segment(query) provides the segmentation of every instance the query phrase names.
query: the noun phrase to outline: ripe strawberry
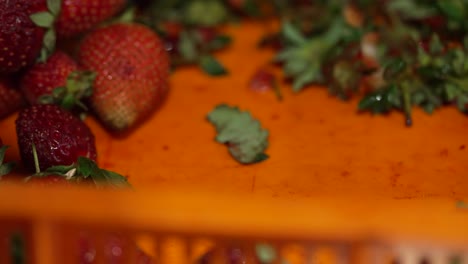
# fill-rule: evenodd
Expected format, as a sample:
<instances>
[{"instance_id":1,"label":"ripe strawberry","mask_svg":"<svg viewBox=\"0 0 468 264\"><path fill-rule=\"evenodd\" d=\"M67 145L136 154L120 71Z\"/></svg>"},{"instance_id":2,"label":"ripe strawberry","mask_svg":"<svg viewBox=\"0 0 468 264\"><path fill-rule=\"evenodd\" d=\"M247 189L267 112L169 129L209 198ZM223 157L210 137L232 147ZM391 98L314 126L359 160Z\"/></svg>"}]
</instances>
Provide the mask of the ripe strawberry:
<instances>
[{"instance_id":1,"label":"ripe strawberry","mask_svg":"<svg viewBox=\"0 0 468 264\"><path fill-rule=\"evenodd\" d=\"M25 102L21 93L14 88L13 81L3 76L0 80L0 119L5 117L20 109L25 103Z\"/></svg>"},{"instance_id":2,"label":"ripe strawberry","mask_svg":"<svg viewBox=\"0 0 468 264\"><path fill-rule=\"evenodd\" d=\"M79 61L84 68L98 73L93 88L93 93L91 97L91 104L101 121L112 130L120 132L134 126L146 118L150 113L154 111L163 99L168 90L168 80L170 67L169 58L163 43L155 33L143 25L133 24L115 24L98 29L87 36L81 44L78 53Z\"/></svg>"},{"instance_id":3,"label":"ripe strawberry","mask_svg":"<svg viewBox=\"0 0 468 264\"><path fill-rule=\"evenodd\" d=\"M65 165L70 165L77 161L80 156L96 160L96 150L94 137L87 125L69 112L56 105L34 105L21 111L16 122L16 128L20 153L24 165L30 169L35 169L33 146L35 147L40 170L46 169L52 166Z\"/></svg>"},{"instance_id":4,"label":"ripe strawberry","mask_svg":"<svg viewBox=\"0 0 468 264\"><path fill-rule=\"evenodd\" d=\"M125 0L68 0L66 1L62 0L61 10L57 20L55 23L55 28L58 35L62 37L69 37L83 32L88 30L105 20L112 17L123 8L125 4Z\"/></svg>"},{"instance_id":5,"label":"ripe strawberry","mask_svg":"<svg viewBox=\"0 0 468 264\"><path fill-rule=\"evenodd\" d=\"M45 0L9 0L0 2L0 73L10 73L15 72L25 67L34 63L41 51L44 32L44 28L38 26L31 20L30 16L35 13L47 10Z\"/></svg>"},{"instance_id":6,"label":"ripe strawberry","mask_svg":"<svg viewBox=\"0 0 468 264\"><path fill-rule=\"evenodd\" d=\"M23 93L30 104L45 103L61 103L63 107L69 109L80 99L91 94L91 86L94 76L86 72L82 72L78 71L78 65L73 59L63 52L57 51L44 62L39 63L35 65L26 72L22 78L20 86Z\"/></svg>"}]
</instances>

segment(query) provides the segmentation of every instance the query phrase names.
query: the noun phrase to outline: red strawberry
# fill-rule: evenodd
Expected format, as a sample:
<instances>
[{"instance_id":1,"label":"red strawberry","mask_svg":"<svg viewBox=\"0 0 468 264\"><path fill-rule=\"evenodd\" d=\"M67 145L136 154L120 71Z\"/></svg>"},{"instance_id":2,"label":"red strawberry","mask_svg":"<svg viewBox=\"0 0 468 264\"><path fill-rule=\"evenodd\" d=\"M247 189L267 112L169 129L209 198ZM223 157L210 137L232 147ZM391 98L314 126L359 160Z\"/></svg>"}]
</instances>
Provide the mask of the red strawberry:
<instances>
[{"instance_id":1,"label":"red strawberry","mask_svg":"<svg viewBox=\"0 0 468 264\"><path fill-rule=\"evenodd\" d=\"M27 71L21 80L21 90L30 104L45 103L61 103L64 108L71 108L72 104L81 98L91 94L91 84L95 77L85 72L79 72L77 63L65 53L57 51L45 62L37 64Z\"/></svg>"},{"instance_id":2,"label":"red strawberry","mask_svg":"<svg viewBox=\"0 0 468 264\"><path fill-rule=\"evenodd\" d=\"M75 163L81 156L96 160L96 149L94 136L86 124L69 112L56 105L34 105L21 111L16 122L16 128L19 148L22 160L26 167L30 169L35 168L33 149L33 144L36 150L40 170L46 169L52 166L63 165L69 165Z\"/></svg>"},{"instance_id":3,"label":"red strawberry","mask_svg":"<svg viewBox=\"0 0 468 264\"><path fill-rule=\"evenodd\" d=\"M66 37L72 36L88 30L95 26L99 23L113 16L123 8L125 4L125 0L62 0L62 2L60 14L55 24L55 28L59 36Z\"/></svg>"},{"instance_id":4,"label":"red strawberry","mask_svg":"<svg viewBox=\"0 0 468 264\"><path fill-rule=\"evenodd\" d=\"M0 73L10 73L15 72L25 67L34 63L41 51L44 33L44 29L36 25L30 18L31 15L41 11L47 11L45 0L9 0L7 1L1 1L0 6Z\"/></svg>"},{"instance_id":5,"label":"red strawberry","mask_svg":"<svg viewBox=\"0 0 468 264\"><path fill-rule=\"evenodd\" d=\"M78 55L79 61L84 67L97 73L93 88L93 93L91 97L91 104L101 121L111 129L120 132L136 125L154 111L163 99L168 89L168 80L170 67L169 58L163 43L155 33L145 26L136 24L115 24L98 29L87 36L80 46Z\"/></svg>"},{"instance_id":6,"label":"red strawberry","mask_svg":"<svg viewBox=\"0 0 468 264\"><path fill-rule=\"evenodd\" d=\"M11 80L5 77L0 78L0 119L5 117L20 109L25 103L25 102L21 93L15 89Z\"/></svg>"}]
</instances>

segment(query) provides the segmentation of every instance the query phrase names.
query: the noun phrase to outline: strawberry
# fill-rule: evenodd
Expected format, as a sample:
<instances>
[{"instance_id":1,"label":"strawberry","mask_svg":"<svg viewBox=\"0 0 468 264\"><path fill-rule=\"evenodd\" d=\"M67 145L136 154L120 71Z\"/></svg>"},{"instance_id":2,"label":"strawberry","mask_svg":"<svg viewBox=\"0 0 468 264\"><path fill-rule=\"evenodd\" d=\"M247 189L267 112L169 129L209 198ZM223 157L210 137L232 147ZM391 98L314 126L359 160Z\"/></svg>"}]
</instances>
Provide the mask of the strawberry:
<instances>
[{"instance_id":1,"label":"strawberry","mask_svg":"<svg viewBox=\"0 0 468 264\"><path fill-rule=\"evenodd\" d=\"M21 93L15 89L12 80L6 77L0 77L0 119L5 117L20 109L25 103L25 102Z\"/></svg>"},{"instance_id":2,"label":"strawberry","mask_svg":"<svg viewBox=\"0 0 468 264\"><path fill-rule=\"evenodd\" d=\"M61 103L62 107L69 109L82 98L91 94L91 85L94 78L93 74L86 72L78 71L78 65L73 59L63 52L57 51L48 58L46 62L36 64L25 73L21 80L20 86L23 93L30 104L45 103Z\"/></svg>"},{"instance_id":3,"label":"strawberry","mask_svg":"<svg viewBox=\"0 0 468 264\"><path fill-rule=\"evenodd\" d=\"M61 11L55 23L55 29L58 35L62 37L68 37L87 31L101 22L112 17L123 8L125 4L125 0L68 0L66 1L62 0Z\"/></svg>"},{"instance_id":4,"label":"strawberry","mask_svg":"<svg viewBox=\"0 0 468 264\"><path fill-rule=\"evenodd\" d=\"M30 17L33 14L47 10L46 4L46 0L9 0L0 2L0 73L11 73L19 70L34 63L41 51L45 29L35 24Z\"/></svg>"},{"instance_id":5,"label":"strawberry","mask_svg":"<svg viewBox=\"0 0 468 264\"><path fill-rule=\"evenodd\" d=\"M130 128L142 121L159 106L168 90L168 80L170 67L169 58L162 41L153 31L143 25L135 24L112 24L112 25L98 29L87 36L80 45L78 55L78 60L84 68L96 72L97 76L93 86L93 93L91 97L91 105L99 118L107 127L116 132L121 132Z\"/></svg>"},{"instance_id":6,"label":"strawberry","mask_svg":"<svg viewBox=\"0 0 468 264\"><path fill-rule=\"evenodd\" d=\"M96 153L95 138L86 124L69 112L58 106L46 104L47 105L34 105L21 111L16 121L16 127L19 149L22 161L27 168L34 169L38 172L53 166L74 164L81 156L96 160ZM34 148L36 151L36 156L33 152ZM38 159L35 163L35 155Z\"/></svg>"}]
</instances>

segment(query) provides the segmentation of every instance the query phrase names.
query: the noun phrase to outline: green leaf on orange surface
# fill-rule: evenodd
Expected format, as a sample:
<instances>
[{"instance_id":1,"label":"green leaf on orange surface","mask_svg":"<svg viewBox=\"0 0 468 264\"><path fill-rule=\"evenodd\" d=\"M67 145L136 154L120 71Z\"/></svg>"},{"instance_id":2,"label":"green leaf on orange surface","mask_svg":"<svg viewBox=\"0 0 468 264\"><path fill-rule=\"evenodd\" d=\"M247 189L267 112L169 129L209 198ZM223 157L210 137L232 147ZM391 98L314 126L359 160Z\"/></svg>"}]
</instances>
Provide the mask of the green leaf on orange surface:
<instances>
[{"instance_id":1,"label":"green leaf on orange surface","mask_svg":"<svg viewBox=\"0 0 468 264\"><path fill-rule=\"evenodd\" d=\"M77 174L86 178L90 177L94 182L98 186L103 187L109 186L121 188L124 187L130 187L127 178L117 173L103 169L99 168L95 162L90 159L83 157L79 157L77 163Z\"/></svg>"},{"instance_id":2,"label":"green leaf on orange surface","mask_svg":"<svg viewBox=\"0 0 468 264\"><path fill-rule=\"evenodd\" d=\"M252 117L250 113L246 111L240 111L238 107L233 107L223 104L222 104L215 107L207 116L209 122L211 122L215 127L217 132L216 141L227 145L230 153L237 161L243 164L248 164L260 162L268 158L268 157L264 152L268 146L268 138L269 134L268 130L262 128L260 122Z\"/></svg>"},{"instance_id":3,"label":"green leaf on orange surface","mask_svg":"<svg viewBox=\"0 0 468 264\"><path fill-rule=\"evenodd\" d=\"M217 59L210 55L205 55L200 58L199 64L203 71L208 74L212 76L220 76L228 74L228 72L224 67Z\"/></svg>"}]
</instances>

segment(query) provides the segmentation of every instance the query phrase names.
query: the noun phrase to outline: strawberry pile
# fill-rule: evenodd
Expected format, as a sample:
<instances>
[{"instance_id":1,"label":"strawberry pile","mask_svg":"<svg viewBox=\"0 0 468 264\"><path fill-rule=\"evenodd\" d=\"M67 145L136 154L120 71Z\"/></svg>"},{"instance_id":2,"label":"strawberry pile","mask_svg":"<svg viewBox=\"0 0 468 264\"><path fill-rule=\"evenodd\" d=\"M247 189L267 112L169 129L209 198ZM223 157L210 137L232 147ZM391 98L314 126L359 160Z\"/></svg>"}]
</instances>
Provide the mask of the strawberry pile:
<instances>
[{"instance_id":1,"label":"strawberry pile","mask_svg":"<svg viewBox=\"0 0 468 264\"><path fill-rule=\"evenodd\" d=\"M94 135L84 121L84 112L94 115L110 133L125 133L136 127L154 113L167 94L170 69L170 58L163 41L155 31L145 25L118 18L127 10L127 0L11 0L0 2L0 119L20 111L16 120L16 129L22 166L32 174L26 180L46 185L58 183L91 182L99 186L109 184L119 187L128 186L126 177L100 168L96 165L97 157ZM1 170L5 174L11 170L10 163ZM7 147L2 147L1 160Z\"/></svg>"}]
</instances>

